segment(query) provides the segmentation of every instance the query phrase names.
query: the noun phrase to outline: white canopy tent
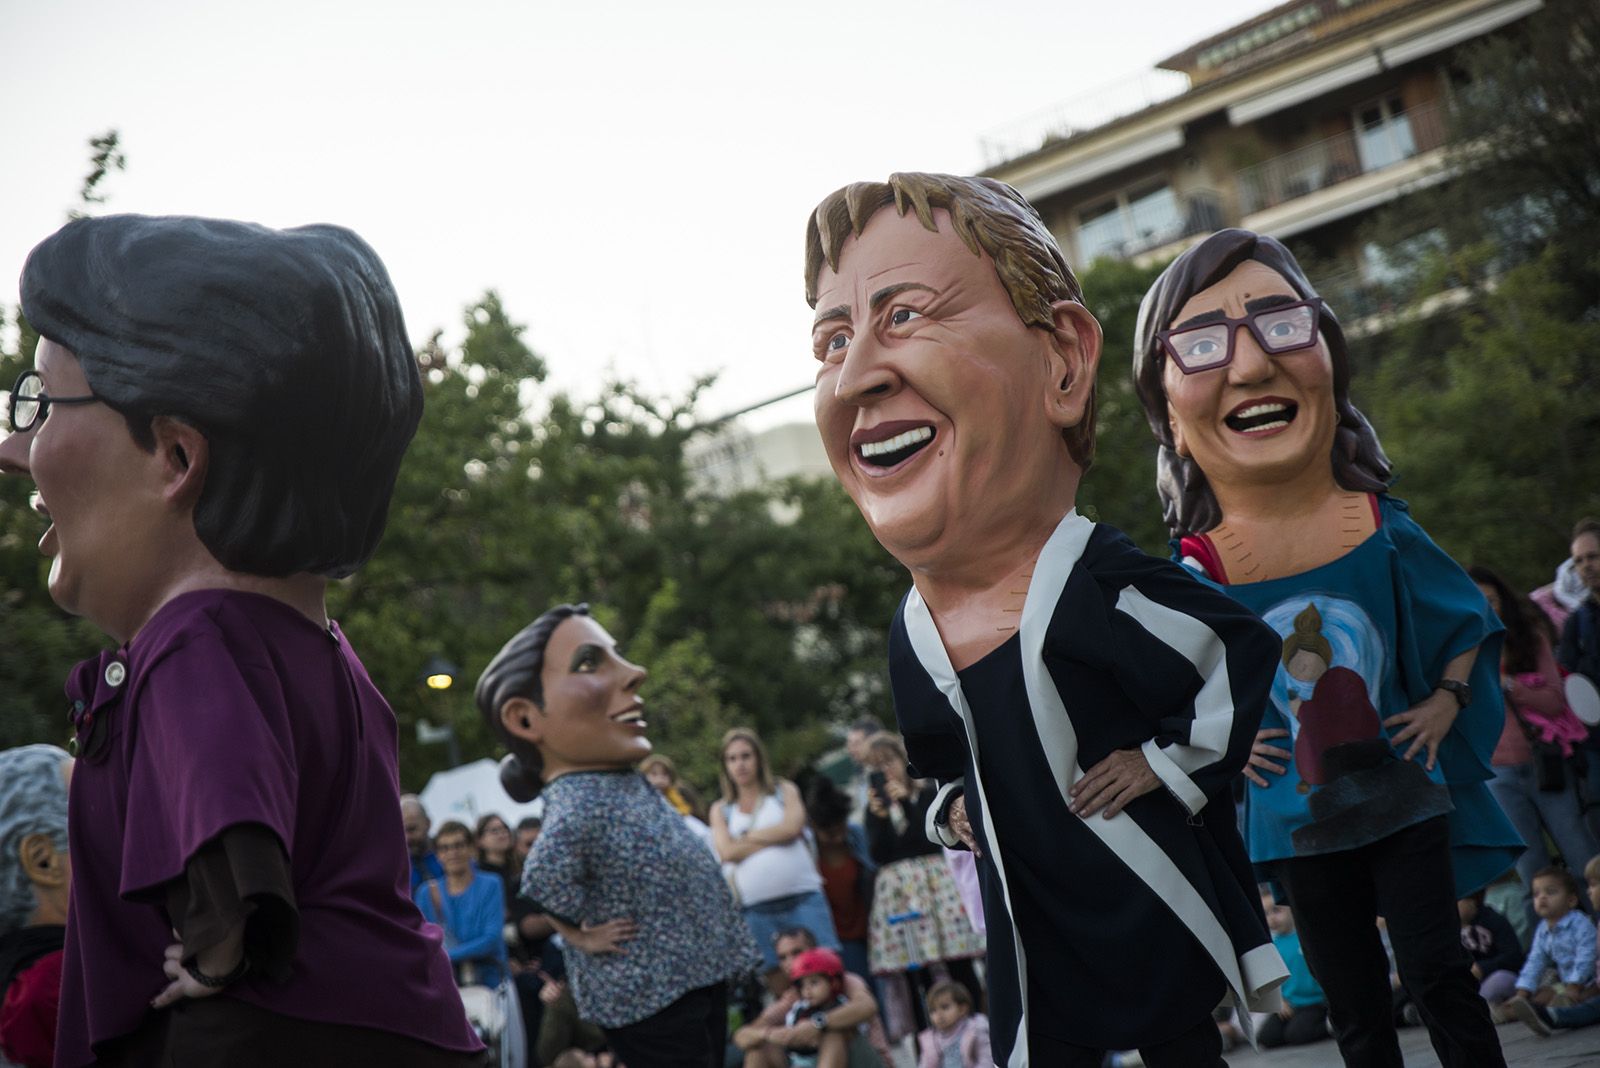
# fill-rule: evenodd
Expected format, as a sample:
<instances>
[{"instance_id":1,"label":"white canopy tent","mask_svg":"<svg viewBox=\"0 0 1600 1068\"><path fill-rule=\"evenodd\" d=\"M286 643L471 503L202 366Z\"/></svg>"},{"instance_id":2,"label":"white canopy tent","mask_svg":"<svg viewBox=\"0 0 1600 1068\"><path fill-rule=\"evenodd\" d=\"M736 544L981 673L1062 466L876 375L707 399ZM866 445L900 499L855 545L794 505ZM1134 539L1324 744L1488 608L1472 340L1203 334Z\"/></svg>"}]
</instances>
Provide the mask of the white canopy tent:
<instances>
[{"instance_id":1,"label":"white canopy tent","mask_svg":"<svg viewBox=\"0 0 1600 1068\"><path fill-rule=\"evenodd\" d=\"M489 812L499 815L514 829L519 821L526 816L542 817L543 799L523 804L512 800L500 784L498 763L492 759L485 758L433 775L419 795L431 821L430 834L446 821L455 819L474 829L478 819Z\"/></svg>"}]
</instances>

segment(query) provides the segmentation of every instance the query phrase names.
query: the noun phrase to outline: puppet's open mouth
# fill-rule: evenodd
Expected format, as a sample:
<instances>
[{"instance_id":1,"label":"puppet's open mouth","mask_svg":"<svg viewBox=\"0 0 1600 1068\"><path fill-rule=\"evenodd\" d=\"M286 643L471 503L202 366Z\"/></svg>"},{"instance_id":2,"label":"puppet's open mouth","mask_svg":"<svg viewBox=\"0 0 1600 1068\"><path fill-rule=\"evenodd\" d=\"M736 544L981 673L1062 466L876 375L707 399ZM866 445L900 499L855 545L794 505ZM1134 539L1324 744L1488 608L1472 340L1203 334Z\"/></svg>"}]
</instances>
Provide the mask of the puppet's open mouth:
<instances>
[{"instance_id":1,"label":"puppet's open mouth","mask_svg":"<svg viewBox=\"0 0 1600 1068\"><path fill-rule=\"evenodd\" d=\"M1230 429L1240 433L1260 433L1287 427L1296 417L1298 406L1291 402L1275 400L1265 400L1240 406L1223 418Z\"/></svg>"},{"instance_id":2,"label":"puppet's open mouth","mask_svg":"<svg viewBox=\"0 0 1600 1068\"><path fill-rule=\"evenodd\" d=\"M899 465L926 447L936 437L932 426L920 425L880 440L859 442L856 446L857 455L863 464L878 468L887 469Z\"/></svg>"},{"instance_id":3,"label":"puppet's open mouth","mask_svg":"<svg viewBox=\"0 0 1600 1068\"><path fill-rule=\"evenodd\" d=\"M640 726L644 726L646 721L643 712L643 704L637 703L609 717L614 722Z\"/></svg>"}]
</instances>

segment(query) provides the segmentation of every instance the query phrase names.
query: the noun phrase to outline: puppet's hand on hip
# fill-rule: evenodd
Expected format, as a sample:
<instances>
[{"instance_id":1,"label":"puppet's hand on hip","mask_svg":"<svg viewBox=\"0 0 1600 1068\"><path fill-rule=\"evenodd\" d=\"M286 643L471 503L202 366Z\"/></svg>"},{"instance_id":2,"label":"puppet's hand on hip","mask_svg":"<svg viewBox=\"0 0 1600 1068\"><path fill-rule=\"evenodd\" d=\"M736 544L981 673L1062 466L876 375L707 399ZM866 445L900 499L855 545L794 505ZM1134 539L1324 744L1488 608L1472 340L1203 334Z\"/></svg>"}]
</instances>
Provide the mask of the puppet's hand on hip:
<instances>
[{"instance_id":1,"label":"puppet's hand on hip","mask_svg":"<svg viewBox=\"0 0 1600 1068\"><path fill-rule=\"evenodd\" d=\"M1269 782L1255 769L1260 768L1280 776L1286 774L1287 766L1292 759L1292 754L1288 751L1265 743L1270 740L1289 737L1290 731L1278 727L1258 731L1249 759L1243 773L1248 780L1261 787L1269 787ZM1281 765L1274 761L1283 761Z\"/></svg>"},{"instance_id":2,"label":"puppet's hand on hip","mask_svg":"<svg viewBox=\"0 0 1600 1068\"><path fill-rule=\"evenodd\" d=\"M1141 749L1116 750L1088 770L1082 778L1069 789L1072 798L1071 811L1086 819L1103 810L1105 818L1115 817L1133 800L1155 789L1161 783Z\"/></svg>"},{"instance_id":3,"label":"puppet's hand on hip","mask_svg":"<svg viewBox=\"0 0 1600 1068\"><path fill-rule=\"evenodd\" d=\"M1389 728L1402 727L1389 740L1396 749L1407 741L1412 742L1402 755L1408 761L1423 749L1427 750L1426 769L1431 771L1435 765L1439 746L1451 729L1461 707L1454 694L1439 689L1406 712L1395 715L1383 721L1384 726Z\"/></svg>"},{"instance_id":4,"label":"puppet's hand on hip","mask_svg":"<svg viewBox=\"0 0 1600 1068\"><path fill-rule=\"evenodd\" d=\"M568 942L575 942L577 948L591 955L624 952L622 943L632 940L638 933L637 924L632 919L620 918L603 923L592 925L585 922L577 939L568 938Z\"/></svg>"},{"instance_id":5,"label":"puppet's hand on hip","mask_svg":"<svg viewBox=\"0 0 1600 1068\"><path fill-rule=\"evenodd\" d=\"M969 818L967 814L964 795L959 795L951 801L946 812L945 823L950 830L976 856L982 856L982 851L978 844Z\"/></svg>"},{"instance_id":6,"label":"puppet's hand on hip","mask_svg":"<svg viewBox=\"0 0 1600 1068\"><path fill-rule=\"evenodd\" d=\"M181 943L172 943L165 949L163 969L170 982L151 1002L152 1007L158 1009L164 1008L185 998L205 998L219 993L224 986L208 986L197 981L183 964L184 948Z\"/></svg>"}]
</instances>

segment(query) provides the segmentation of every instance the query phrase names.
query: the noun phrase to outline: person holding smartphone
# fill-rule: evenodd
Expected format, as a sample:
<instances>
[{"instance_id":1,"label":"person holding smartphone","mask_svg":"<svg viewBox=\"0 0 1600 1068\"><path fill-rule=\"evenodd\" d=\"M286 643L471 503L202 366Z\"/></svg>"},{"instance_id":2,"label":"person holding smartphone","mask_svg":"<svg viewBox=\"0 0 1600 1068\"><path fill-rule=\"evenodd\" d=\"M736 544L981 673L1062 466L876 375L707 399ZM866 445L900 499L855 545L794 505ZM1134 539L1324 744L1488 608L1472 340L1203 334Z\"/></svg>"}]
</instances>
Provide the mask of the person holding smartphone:
<instances>
[{"instance_id":1,"label":"person holding smartphone","mask_svg":"<svg viewBox=\"0 0 1600 1068\"><path fill-rule=\"evenodd\" d=\"M868 802L865 824L870 855L878 868L869 923L869 959L872 971L886 987L886 1021L892 1043L928 1027L923 1008L930 985L939 978L931 964L963 983L976 998L981 991L972 961L984 953L985 941L972 925L940 847L925 835L925 824L938 790L931 781L911 778L905 747L898 736L884 731L867 742Z\"/></svg>"}]
</instances>

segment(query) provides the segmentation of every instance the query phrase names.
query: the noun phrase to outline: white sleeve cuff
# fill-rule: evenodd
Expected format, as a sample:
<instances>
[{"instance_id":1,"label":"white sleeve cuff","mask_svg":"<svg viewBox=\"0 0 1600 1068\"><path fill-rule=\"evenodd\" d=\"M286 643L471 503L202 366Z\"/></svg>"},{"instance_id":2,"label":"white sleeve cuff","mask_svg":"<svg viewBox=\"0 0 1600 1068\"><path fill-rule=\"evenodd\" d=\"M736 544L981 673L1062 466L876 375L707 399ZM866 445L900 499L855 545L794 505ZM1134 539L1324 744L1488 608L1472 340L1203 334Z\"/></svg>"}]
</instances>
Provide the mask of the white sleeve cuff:
<instances>
[{"instance_id":1,"label":"white sleeve cuff","mask_svg":"<svg viewBox=\"0 0 1600 1068\"><path fill-rule=\"evenodd\" d=\"M1151 768L1167 788L1184 806L1191 815L1198 814L1206 803L1206 796L1166 753L1154 738L1143 744L1141 749Z\"/></svg>"},{"instance_id":2,"label":"white sleeve cuff","mask_svg":"<svg viewBox=\"0 0 1600 1068\"><path fill-rule=\"evenodd\" d=\"M939 817L943 816L957 794L964 795L964 777L945 784L941 786L928 810L925 821L925 836L932 842L951 849L965 849L965 845L950 829L947 824L938 822Z\"/></svg>"}]
</instances>

